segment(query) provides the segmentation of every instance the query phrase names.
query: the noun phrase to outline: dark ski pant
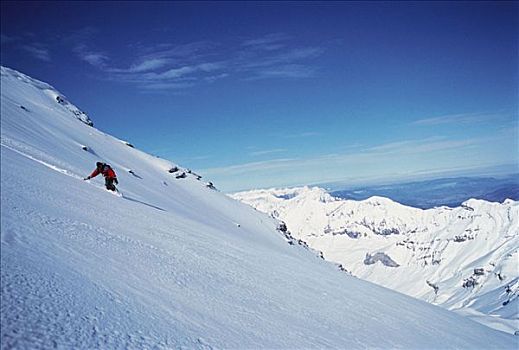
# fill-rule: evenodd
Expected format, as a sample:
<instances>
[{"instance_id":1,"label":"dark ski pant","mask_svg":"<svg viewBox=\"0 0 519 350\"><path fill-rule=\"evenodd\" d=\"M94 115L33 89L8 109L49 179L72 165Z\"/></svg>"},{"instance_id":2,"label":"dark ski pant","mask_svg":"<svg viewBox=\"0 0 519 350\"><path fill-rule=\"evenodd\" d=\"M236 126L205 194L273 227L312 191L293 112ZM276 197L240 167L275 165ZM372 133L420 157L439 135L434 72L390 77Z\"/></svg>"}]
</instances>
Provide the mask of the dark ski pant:
<instances>
[{"instance_id":1,"label":"dark ski pant","mask_svg":"<svg viewBox=\"0 0 519 350\"><path fill-rule=\"evenodd\" d=\"M116 191L116 188L114 184L114 178L105 177L105 185L107 190Z\"/></svg>"}]
</instances>

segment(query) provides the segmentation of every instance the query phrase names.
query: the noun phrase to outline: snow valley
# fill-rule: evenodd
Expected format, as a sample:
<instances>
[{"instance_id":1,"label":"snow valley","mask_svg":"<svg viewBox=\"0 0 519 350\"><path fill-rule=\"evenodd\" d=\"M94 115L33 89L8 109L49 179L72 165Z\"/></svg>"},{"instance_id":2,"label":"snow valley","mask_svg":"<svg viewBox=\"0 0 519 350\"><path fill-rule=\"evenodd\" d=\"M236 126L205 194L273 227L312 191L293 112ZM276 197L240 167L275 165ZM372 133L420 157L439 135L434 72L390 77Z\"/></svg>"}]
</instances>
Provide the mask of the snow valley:
<instances>
[{"instance_id":1,"label":"snow valley","mask_svg":"<svg viewBox=\"0 0 519 350\"><path fill-rule=\"evenodd\" d=\"M292 236L305 242L311 247L321 252L327 260L340 263L342 267L356 276L460 313L492 327L513 333L519 330L518 296L519 292L518 254L519 242L519 202L509 200L499 203L470 199L457 208L441 207L424 210L405 206L383 197L372 197L363 201L343 200L330 196L323 188L304 188L261 190L237 193L233 197L251 205L259 210L284 221Z\"/></svg>"},{"instance_id":2,"label":"snow valley","mask_svg":"<svg viewBox=\"0 0 519 350\"><path fill-rule=\"evenodd\" d=\"M169 348L346 348L350 349L381 348L466 348L517 348L517 337L485 326L452 312L348 275L301 244L288 244L285 230L278 221L220 193L200 176L169 161L152 156L94 128L95 122L51 86L3 66L1 72L1 348L83 348L88 349ZM100 160L110 164L118 175L121 198L103 189L102 179L82 180ZM478 213L477 203L468 203L467 208L454 212L467 218ZM503 261L493 261L502 265L501 275L507 282L512 275ZM366 260L391 262L384 255L372 254ZM482 259L483 277L487 278L489 265ZM404 261L387 250L390 257L402 266ZM509 245L504 242L502 250L513 254ZM441 293L446 288L436 278ZM514 203L504 203L514 211ZM471 230L466 239L476 234Z\"/></svg>"}]
</instances>

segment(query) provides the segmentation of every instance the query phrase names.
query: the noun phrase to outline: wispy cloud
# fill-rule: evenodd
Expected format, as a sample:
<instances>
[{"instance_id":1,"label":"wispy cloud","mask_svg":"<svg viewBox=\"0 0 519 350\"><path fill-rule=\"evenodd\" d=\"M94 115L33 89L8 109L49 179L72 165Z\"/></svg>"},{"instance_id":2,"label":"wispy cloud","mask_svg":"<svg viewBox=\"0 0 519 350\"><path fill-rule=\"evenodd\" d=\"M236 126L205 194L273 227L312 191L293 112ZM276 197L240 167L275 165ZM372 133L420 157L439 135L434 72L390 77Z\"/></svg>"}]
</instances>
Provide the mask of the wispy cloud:
<instances>
[{"instance_id":1,"label":"wispy cloud","mask_svg":"<svg viewBox=\"0 0 519 350\"><path fill-rule=\"evenodd\" d=\"M145 90L152 91L175 90L185 89L194 86L194 83L184 82L162 82L144 81L140 81L139 84L140 84L140 88Z\"/></svg>"},{"instance_id":2,"label":"wispy cloud","mask_svg":"<svg viewBox=\"0 0 519 350\"><path fill-rule=\"evenodd\" d=\"M133 84L137 86L142 90L147 91L183 90L204 82L212 82L227 77L227 73L222 73L223 67L219 62L208 62L192 65L183 65L163 70L158 70L152 71L150 67L154 64L157 66L163 64L156 62L151 64L136 66L127 70L115 69L105 69L109 75L109 79L120 82Z\"/></svg>"},{"instance_id":3,"label":"wispy cloud","mask_svg":"<svg viewBox=\"0 0 519 350\"><path fill-rule=\"evenodd\" d=\"M73 51L82 60L106 73L103 78L118 82L135 85L142 91L168 91L185 89L204 83L213 83L220 80L230 78L242 80L277 79L302 79L314 76L318 69L312 61L323 53L325 49L318 47L297 45L289 35L282 33L275 33L256 38L251 38L237 42L218 42L199 41L177 45L166 43L146 44L132 44L129 64L117 64L115 56L93 47L94 37L99 33L95 28L87 27L70 37L69 42L73 43Z\"/></svg>"},{"instance_id":4,"label":"wispy cloud","mask_svg":"<svg viewBox=\"0 0 519 350\"><path fill-rule=\"evenodd\" d=\"M21 50L22 49L27 52L33 57L46 62L50 62L51 60L50 52L48 48L43 44L39 43L31 43L33 44L29 44L21 46Z\"/></svg>"},{"instance_id":5,"label":"wispy cloud","mask_svg":"<svg viewBox=\"0 0 519 350\"><path fill-rule=\"evenodd\" d=\"M166 58L148 58L134 64L128 68L124 69L116 68L112 68L111 71L115 73L141 73L149 71L152 71L163 68L169 64L171 60Z\"/></svg>"},{"instance_id":6,"label":"wispy cloud","mask_svg":"<svg viewBox=\"0 0 519 350\"><path fill-rule=\"evenodd\" d=\"M203 160L210 159L211 157L207 155L203 155L199 156L195 156L188 158L191 160Z\"/></svg>"},{"instance_id":7,"label":"wispy cloud","mask_svg":"<svg viewBox=\"0 0 519 350\"><path fill-rule=\"evenodd\" d=\"M97 67L104 66L108 60L108 56L104 54L95 52L90 52L83 55L82 59L92 65Z\"/></svg>"},{"instance_id":8,"label":"wispy cloud","mask_svg":"<svg viewBox=\"0 0 519 350\"><path fill-rule=\"evenodd\" d=\"M297 64L292 64L288 65L274 66L267 68L259 69L253 72L254 74L247 78L247 80L256 80L274 78L308 78L314 76L316 71L315 68L303 65Z\"/></svg>"},{"instance_id":9,"label":"wispy cloud","mask_svg":"<svg viewBox=\"0 0 519 350\"><path fill-rule=\"evenodd\" d=\"M230 74L226 72L227 62L220 60L214 60L212 55L207 51L212 46L205 42L195 42L188 44L175 46L167 44L158 44L154 46L136 46L135 51L137 52L130 67L122 67L109 63L108 55L102 52L90 50L84 45L77 45L75 51L84 60L106 73L105 78L117 82L135 85L142 91L149 92L153 91L159 92L183 90L204 82L209 83L226 78Z\"/></svg>"},{"instance_id":10,"label":"wispy cloud","mask_svg":"<svg viewBox=\"0 0 519 350\"><path fill-rule=\"evenodd\" d=\"M173 80L177 79L197 73L201 72L205 73L212 72L219 70L223 68L223 64L215 62L208 62L194 65L188 65L169 69L160 73L156 73L154 72L141 75L141 77L146 79L155 81L158 80Z\"/></svg>"},{"instance_id":11,"label":"wispy cloud","mask_svg":"<svg viewBox=\"0 0 519 350\"><path fill-rule=\"evenodd\" d=\"M182 157L177 159L178 162L182 164L190 163L193 164L193 162L205 161L214 157L210 156L211 155L198 155L196 156L188 156ZM168 148L168 152L171 152L170 148L169 150Z\"/></svg>"},{"instance_id":12,"label":"wispy cloud","mask_svg":"<svg viewBox=\"0 0 519 350\"><path fill-rule=\"evenodd\" d=\"M281 134L277 134L273 136L290 139L303 138L322 136L322 132L308 131L304 131L300 132L289 132Z\"/></svg>"},{"instance_id":13,"label":"wispy cloud","mask_svg":"<svg viewBox=\"0 0 519 350\"><path fill-rule=\"evenodd\" d=\"M41 61L47 62L51 62L51 55L49 45L43 42L35 42L35 34L27 32L19 35L13 35L1 34L0 37L1 41L0 42L2 46L9 46L9 47L17 50L21 50L33 57Z\"/></svg>"},{"instance_id":14,"label":"wispy cloud","mask_svg":"<svg viewBox=\"0 0 519 350\"><path fill-rule=\"evenodd\" d=\"M482 113L472 113L452 114L433 117L417 120L411 123L413 125L428 126L432 126L446 124L454 124L458 125L471 124L477 124L501 120L507 117L507 115L502 113L488 113L484 112Z\"/></svg>"},{"instance_id":15,"label":"wispy cloud","mask_svg":"<svg viewBox=\"0 0 519 350\"><path fill-rule=\"evenodd\" d=\"M365 179L374 174L387 177L391 174L397 176L402 176L415 171L426 171L442 165L446 168L460 166L479 166L493 163L489 158L483 160L479 154L482 149L493 141L484 138L462 139L449 139L442 137L432 137L424 140L403 140L369 147L350 149L340 153L328 154L307 158L285 158L268 160L200 170L203 174L219 183L221 187L231 190L250 187L250 183L256 183L262 186L278 185L284 181L286 185L292 185L343 180L348 177ZM502 163L503 159L495 160Z\"/></svg>"},{"instance_id":16,"label":"wispy cloud","mask_svg":"<svg viewBox=\"0 0 519 350\"><path fill-rule=\"evenodd\" d=\"M222 74L212 75L204 77L204 80L211 83L221 79L227 78L229 75L229 73L220 73Z\"/></svg>"},{"instance_id":17,"label":"wispy cloud","mask_svg":"<svg viewBox=\"0 0 519 350\"><path fill-rule=\"evenodd\" d=\"M273 54L270 52L266 55L255 57L248 62L243 64L245 68L270 67L275 65L284 64L295 64L295 62L302 60L315 58L322 54L323 49L318 47L307 47L305 48L299 48L291 49L287 51L275 50L277 51Z\"/></svg>"},{"instance_id":18,"label":"wispy cloud","mask_svg":"<svg viewBox=\"0 0 519 350\"><path fill-rule=\"evenodd\" d=\"M198 60L209 54L217 45L207 41L197 41L189 43L181 44L162 43L144 46L137 46L137 54L142 60L163 59L169 59L172 63L176 63L187 60Z\"/></svg>"},{"instance_id":19,"label":"wispy cloud","mask_svg":"<svg viewBox=\"0 0 519 350\"><path fill-rule=\"evenodd\" d=\"M290 167L298 159L288 158L284 158L280 159L274 159L265 161L255 162L251 162L247 163L215 168L208 169L202 170L206 173L213 175L237 175L247 173L252 173L258 171L264 172L265 171L278 170Z\"/></svg>"},{"instance_id":20,"label":"wispy cloud","mask_svg":"<svg viewBox=\"0 0 519 350\"><path fill-rule=\"evenodd\" d=\"M73 53L81 60L98 69L106 69L110 60L109 54L101 50L97 49L93 43L95 38L99 33L98 29L91 26L86 26L65 36L61 39L65 44L71 47Z\"/></svg>"},{"instance_id":21,"label":"wispy cloud","mask_svg":"<svg viewBox=\"0 0 519 350\"><path fill-rule=\"evenodd\" d=\"M284 152L287 150L285 149L273 149L269 150L264 150L256 151L249 153L252 156L261 156L274 154Z\"/></svg>"},{"instance_id":22,"label":"wispy cloud","mask_svg":"<svg viewBox=\"0 0 519 350\"><path fill-rule=\"evenodd\" d=\"M19 39L20 41L20 37L16 36L11 36L3 34L0 34L0 42L2 45L7 44L13 43L18 41Z\"/></svg>"},{"instance_id":23,"label":"wispy cloud","mask_svg":"<svg viewBox=\"0 0 519 350\"><path fill-rule=\"evenodd\" d=\"M73 50L80 59L86 62L95 67L100 68L105 68L109 60L109 56L102 52L90 49L86 44L77 44Z\"/></svg>"},{"instance_id":24,"label":"wispy cloud","mask_svg":"<svg viewBox=\"0 0 519 350\"><path fill-rule=\"evenodd\" d=\"M316 73L318 68L312 61L323 54L324 50L322 47L312 46L294 46L292 38L285 34L277 33L268 35L259 38L247 40L242 43L242 50L237 53L237 60L236 69L246 75L246 80L253 80L275 78L280 78L299 79L313 77Z\"/></svg>"},{"instance_id":25,"label":"wispy cloud","mask_svg":"<svg viewBox=\"0 0 519 350\"><path fill-rule=\"evenodd\" d=\"M382 144L366 149L367 152L383 154L411 154L431 152L446 150L458 150L463 147L470 146L482 141L482 139L473 139L449 140L435 137L419 140L411 140Z\"/></svg>"},{"instance_id":26,"label":"wispy cloud","mask_svg":"<svg viewBox=\"0 0 519 350\"><path fill-rule=\"evenodd\" d=\"M284 33L271 33L264 36L258 38L250 39L246 40L242 42L242 46L245 47L252 48L258 50L263 50L268 51L277 50L285 47L285 42L292 38Z\"/></svg>"}]
</instances>

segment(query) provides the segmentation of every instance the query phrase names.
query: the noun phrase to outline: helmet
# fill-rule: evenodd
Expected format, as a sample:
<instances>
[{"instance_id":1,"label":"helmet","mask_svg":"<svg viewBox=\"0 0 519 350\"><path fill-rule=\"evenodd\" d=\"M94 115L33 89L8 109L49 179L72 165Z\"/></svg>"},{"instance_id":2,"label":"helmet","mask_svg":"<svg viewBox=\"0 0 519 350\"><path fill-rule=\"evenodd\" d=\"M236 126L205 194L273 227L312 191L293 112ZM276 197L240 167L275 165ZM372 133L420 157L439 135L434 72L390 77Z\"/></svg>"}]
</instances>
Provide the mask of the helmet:
<instances>
[{"instance_id":1,"label":"helmet","mask_svg":"<svg viewBox=\"0 0 519 350\"><path fill-rule=\"evenodd\" d=\"M102 167L103 163L101 162L97 162L96 165L97 169L98 168Z\"/></svg>"}]
</instances>

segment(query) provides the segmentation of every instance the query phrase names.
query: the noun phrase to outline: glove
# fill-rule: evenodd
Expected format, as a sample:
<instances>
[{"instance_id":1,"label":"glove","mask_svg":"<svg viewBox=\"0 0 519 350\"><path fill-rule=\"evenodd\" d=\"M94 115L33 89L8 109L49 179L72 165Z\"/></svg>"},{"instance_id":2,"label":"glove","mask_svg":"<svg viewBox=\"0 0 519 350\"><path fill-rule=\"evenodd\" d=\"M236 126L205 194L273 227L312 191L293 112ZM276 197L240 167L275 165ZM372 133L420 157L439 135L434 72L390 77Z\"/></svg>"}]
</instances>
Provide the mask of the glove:
<instances>
[{"instance_id":1,"label":"glove","mask_svg":"<svg viewBox=\"0 0 519 350\"><path fill-rule=\"evenodd\" d=\"M114 178L114 183L117 184L118 184L118 182L117 178Z\"/></svg>"},{"instance_id":2,"label":"glove","mask_svg":"<svg viewBox=\"0 0 519 350\"><path fill-rule=\"evenodd\" d=\"M92 177L89 176L83 179L84 180L88 180Z\"/></svg>"}]
</instances>

